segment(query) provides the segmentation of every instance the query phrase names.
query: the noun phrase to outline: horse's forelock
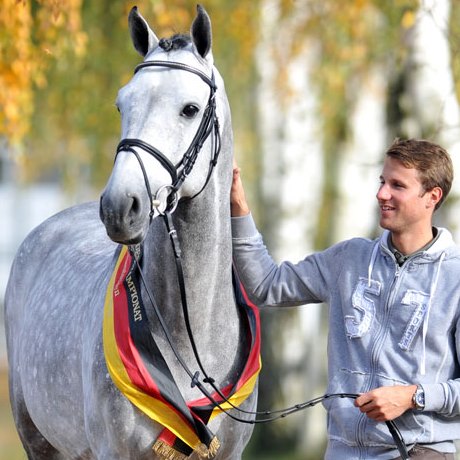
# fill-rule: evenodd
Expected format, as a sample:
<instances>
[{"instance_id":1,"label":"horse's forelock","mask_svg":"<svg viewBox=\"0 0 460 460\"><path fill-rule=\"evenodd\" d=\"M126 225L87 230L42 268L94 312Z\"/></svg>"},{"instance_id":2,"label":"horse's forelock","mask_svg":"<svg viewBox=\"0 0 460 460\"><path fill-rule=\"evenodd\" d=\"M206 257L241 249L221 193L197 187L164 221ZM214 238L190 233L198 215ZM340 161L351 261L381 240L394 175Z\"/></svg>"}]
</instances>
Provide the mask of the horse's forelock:
<instances>
[{"instance_id":1,"label":"horse's forelock","mask_svg":"<svg viewBox=\"0 0 460 460\"><path fill-rule=\"evenodd\" d=\"M167 52L185 48L191 43L191 39L190 35L184 34L176 34L168 38L163 38L159 40L159 45L163 50Z\"/></svg>"}]
</instances>

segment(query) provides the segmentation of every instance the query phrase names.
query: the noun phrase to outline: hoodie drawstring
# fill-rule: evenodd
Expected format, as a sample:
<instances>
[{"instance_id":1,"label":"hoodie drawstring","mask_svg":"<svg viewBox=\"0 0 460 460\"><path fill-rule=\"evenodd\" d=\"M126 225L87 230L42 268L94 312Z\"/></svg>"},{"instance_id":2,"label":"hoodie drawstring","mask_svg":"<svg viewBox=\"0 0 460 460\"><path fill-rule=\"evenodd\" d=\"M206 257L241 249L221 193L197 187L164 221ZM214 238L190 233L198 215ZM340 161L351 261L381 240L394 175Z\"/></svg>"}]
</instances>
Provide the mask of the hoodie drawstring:
<instances>
[{"instance_id":1,"label":"hoodie drawstring","mask_svg":"<svg viewBox=\"0 0 460 460\"><path fill-rule=\"evenodd\" d=\"M429 318L431 306L432 304L431 300L434 296L437 286L439 278L441 266L446 254L444 251L440 256L435 276L432 282L430 289L430 293L426 312L425 313L423 321L422 334L422 360L420 366L420 374L425 376L426 370L426 337L428 329Z\"/></svg>"},{"instance_id":2,"label":"hoodie drawstring","mask_svg":"<svg viewBox=\"0 0 460 460\"><path fill-rule=\"evenodd\" d=\"M375 262L377 255L378 250L379 242L377 241L374 246L372 253L370 262L368 268L368 285L370 288L371 284L371 278L372 272Z\"/></svg>"}]
</instances>

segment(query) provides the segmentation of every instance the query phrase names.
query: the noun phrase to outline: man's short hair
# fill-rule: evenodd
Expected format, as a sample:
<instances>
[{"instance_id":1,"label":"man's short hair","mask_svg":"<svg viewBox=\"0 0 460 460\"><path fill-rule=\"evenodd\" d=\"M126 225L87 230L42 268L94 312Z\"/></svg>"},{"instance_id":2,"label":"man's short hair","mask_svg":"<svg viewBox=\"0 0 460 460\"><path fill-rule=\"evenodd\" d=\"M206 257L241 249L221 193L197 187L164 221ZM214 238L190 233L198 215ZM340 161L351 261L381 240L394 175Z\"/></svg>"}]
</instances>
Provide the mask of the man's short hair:
<instances>
[{"instance_id":1,"label":"man's short hair","mask_svg":"<svg viewBox=\"0 0 460 460\"><path fill-rule=\"evenodd\" d=\"M442 196L440 200L436 205L435 210L439 208L450 192L454 176L453 166L452 161L447 151L439 145L426 140L417 140L413 139L403 140L396 138L385 154L388 156L397 159L407 168L413 168L418 171L422 187L425 192L431 190L435 187L440 187L442 191Z\"/></svg>"}]
</instances>

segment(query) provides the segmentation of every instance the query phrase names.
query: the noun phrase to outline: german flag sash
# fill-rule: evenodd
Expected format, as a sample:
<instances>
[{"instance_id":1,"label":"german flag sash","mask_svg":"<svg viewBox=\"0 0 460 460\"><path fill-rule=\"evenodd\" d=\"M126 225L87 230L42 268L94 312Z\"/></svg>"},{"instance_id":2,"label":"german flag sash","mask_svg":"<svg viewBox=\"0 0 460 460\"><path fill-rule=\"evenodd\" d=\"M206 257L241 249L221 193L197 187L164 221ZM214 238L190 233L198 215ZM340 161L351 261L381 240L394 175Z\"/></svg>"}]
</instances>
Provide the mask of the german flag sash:
<instances>
[{"instance_id":1,"label":"german flag sash","mask_svg":"<svg viewBox=\"0 0 460 460\"><path fill-rule=\"evenodd\" d=\"M140 284L136 261L125 245L118 249L118 257L115 268L107 288L104 310L103 333L104 351L107 367L112 379L119 390L147 416L161 424L164 428L152 447L156 453L166 459L173 460L185 459L195 451L202 457L213 458L219 448L219 441L209 429L206 424L224 410L231 410L231 405L216 392L211 395L220 405L220 409L206 397L191 401L185 401L150 331L149 324L140 293ZM235 406L239 405L252 393L261 368L260 349L260 332L259 313L257 307L250 302L241 284L234 273L233 282L237 304L244 310L248 326L250 347L246 361L239 374L237 382L221 389L221 393Z\"/></svg>"}]
</instances>

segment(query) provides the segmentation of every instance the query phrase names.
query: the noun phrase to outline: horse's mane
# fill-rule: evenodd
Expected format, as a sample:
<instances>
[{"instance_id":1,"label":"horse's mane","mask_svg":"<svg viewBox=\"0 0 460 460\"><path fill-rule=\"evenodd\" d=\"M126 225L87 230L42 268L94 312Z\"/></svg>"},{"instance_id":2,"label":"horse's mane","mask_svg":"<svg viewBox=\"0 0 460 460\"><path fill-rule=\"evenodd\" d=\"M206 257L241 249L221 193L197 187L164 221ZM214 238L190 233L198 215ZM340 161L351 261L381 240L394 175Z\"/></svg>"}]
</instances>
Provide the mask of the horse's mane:
<instances>
[{"instance_id":1,"label":"horse's mane","mask_svg":"<svg viewBox=\"0 0 460 460\"><path fill-rule=\"evenodd\" d=\"M159 45L163 50L167 52L171 51L185 48L191 43L191 39L190 35L186 34L176 34L168 38L161 38L159 41Z\"/></svg>"}]
</instances>

